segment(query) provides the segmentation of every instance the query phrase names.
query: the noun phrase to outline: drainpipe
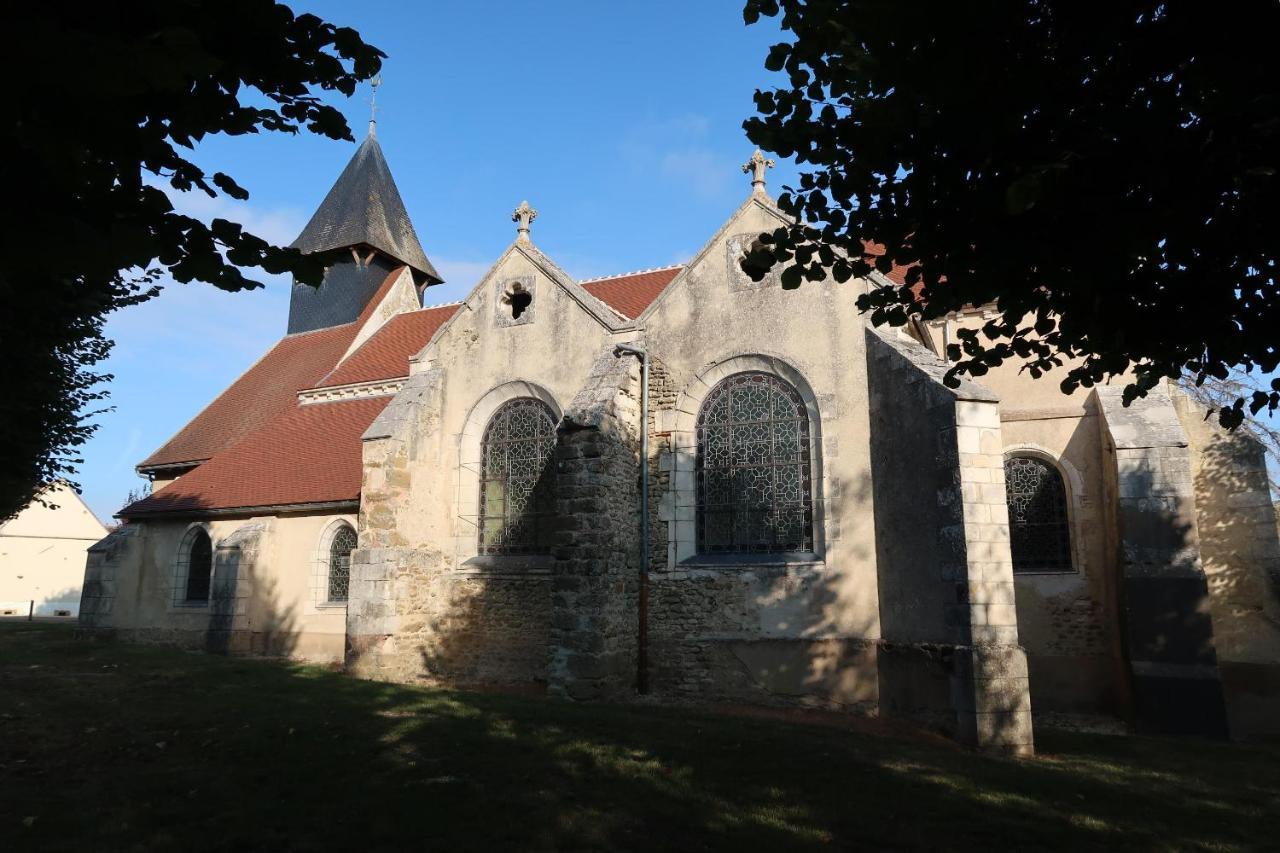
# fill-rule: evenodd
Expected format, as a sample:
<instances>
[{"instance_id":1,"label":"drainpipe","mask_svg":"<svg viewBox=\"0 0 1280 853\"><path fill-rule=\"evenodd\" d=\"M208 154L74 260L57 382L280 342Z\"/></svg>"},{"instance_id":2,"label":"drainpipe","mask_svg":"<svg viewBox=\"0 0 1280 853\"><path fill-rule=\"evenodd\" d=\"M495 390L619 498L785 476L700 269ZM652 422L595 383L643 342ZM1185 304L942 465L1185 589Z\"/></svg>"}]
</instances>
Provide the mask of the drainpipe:
<instances>
[{"instance_id":1,"label":"drainpipe","mask_svg":"<svg viewBox=\"0 0 1280 853\"><path fill-rule=\"evenodd\" d=\"M649 362L646 350L636 345L623 343L615 346L615 357L630 355L638 358L641 369L641 438L640 525L638 614L637 687L639 694L649 693L648 674L648 566L650 557L649 550L649 455L648 450Z\"/></svg>"}]
</instances>

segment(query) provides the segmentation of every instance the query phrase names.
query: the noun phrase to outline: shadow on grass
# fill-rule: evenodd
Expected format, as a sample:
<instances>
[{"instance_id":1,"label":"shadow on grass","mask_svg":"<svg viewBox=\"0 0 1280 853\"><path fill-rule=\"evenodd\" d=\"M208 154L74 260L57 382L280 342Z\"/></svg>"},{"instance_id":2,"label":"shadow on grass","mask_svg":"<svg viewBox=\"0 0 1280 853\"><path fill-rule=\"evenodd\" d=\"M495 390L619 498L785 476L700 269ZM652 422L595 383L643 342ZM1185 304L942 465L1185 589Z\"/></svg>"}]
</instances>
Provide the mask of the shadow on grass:
<instances>
[{"instance_id":1,"label":"shadow on grass","mask_svg":"<svg viewBox=\"0 0 1280 853\"><path fill-rule=\"evenodd\" d=\"M78 640L58 626L0 626L0 834L27 849L638 849L651 850L974 847L1255 849L1271 842L1274 803L1280 798L1280 751L1201 742L1043 734L1041 759L1022 761L986 757L942 745L864 735L827 727L632 706L578 706L511 696L467 694L355 680L320 668L188 654L176 650Z\"/></svg>"}]
</instances>

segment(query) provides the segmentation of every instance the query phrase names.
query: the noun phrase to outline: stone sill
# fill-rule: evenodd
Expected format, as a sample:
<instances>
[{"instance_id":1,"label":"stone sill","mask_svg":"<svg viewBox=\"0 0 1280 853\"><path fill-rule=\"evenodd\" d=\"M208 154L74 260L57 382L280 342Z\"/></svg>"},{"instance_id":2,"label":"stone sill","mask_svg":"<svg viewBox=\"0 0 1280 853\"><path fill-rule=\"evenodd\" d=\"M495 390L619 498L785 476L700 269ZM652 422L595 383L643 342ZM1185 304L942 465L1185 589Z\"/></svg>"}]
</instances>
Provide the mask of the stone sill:
<instances>
[{"instance_id":1,"label":"stone sill","mask_svg":"<svg viewBox=\"0 0 1280 853\"><path fill-rule=\"evenodd\" d=\"M553 555L477 555L464 561L452 574L488 576L522 577L550 575L556 561Z\"/></svg>"},{"instance_id":2,"label":"stone sill","mask_svg":"<svg viewBox=\"0 0 1280 853\"><path fill-rule=\"evenodd\" d=\"M796 553L792 554L724 555L698 555L681 561L671 568L651 572L652 578L674 580L691 577L703 577L730 574L757 574L779 576L795 572L803 574L817 574L825 569L825 561L813 554Z\"/></svg>"},{"instance_id":3,"label":"stone sill","mask_svg":"<svg viewBox=\"0 0 1280 853\"><path fill-rule=\"evenodd\" d=\"M315 606L317 610L325 611L326 610L332 611L341 610L345 610L349 604L346 601L336 602L323 601L325 602L318 602Z\"/></svg>"},{"instance_id":4,"label":"stone sill","mask_svg":"<svg viewBox=\"0 0 1280 853\"><path fill-rule=\"evenodd\" d=\"M779 552L781 553L695 555L680 561L677 565L681 568L705 569L728 568L815 566L823 566L825 562L812 552Z\"/></svg>"}]
</instances>

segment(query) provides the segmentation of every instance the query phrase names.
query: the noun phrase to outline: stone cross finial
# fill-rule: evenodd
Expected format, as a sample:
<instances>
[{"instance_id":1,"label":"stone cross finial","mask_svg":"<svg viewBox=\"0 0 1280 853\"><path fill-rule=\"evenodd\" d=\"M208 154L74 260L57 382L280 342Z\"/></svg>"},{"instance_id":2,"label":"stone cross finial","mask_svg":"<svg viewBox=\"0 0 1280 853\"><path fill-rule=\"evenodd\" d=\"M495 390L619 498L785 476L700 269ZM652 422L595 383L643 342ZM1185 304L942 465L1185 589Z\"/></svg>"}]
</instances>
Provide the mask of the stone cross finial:
<instances>
[{"instance_id":1,"label":"stone cross finial","mask_svg":"<svg viewBox=\"0 0 1280 853\"><path fill-rule=\"evenodd\" d=\"M512 213L512 221L518 223L517 232L517 240L529 241L530 224L537 218L538 212L529 206L527 200L521 202L519 206Z\"/></svg>"},{"instance_id":2,"label":"stone cross finial","mask_svg":"<svg viewBox=\"0 0 1280 853\"><path fill-rule=\"evenodd\" d=\"M765 158L760 149L757 148L747 163L743 164L742 169L744 173L752 172L752 184L753 192L764 193L766 181L765 176L767 168L771 168L776 165L775 160Z\"/></svg>"}]
</instances>

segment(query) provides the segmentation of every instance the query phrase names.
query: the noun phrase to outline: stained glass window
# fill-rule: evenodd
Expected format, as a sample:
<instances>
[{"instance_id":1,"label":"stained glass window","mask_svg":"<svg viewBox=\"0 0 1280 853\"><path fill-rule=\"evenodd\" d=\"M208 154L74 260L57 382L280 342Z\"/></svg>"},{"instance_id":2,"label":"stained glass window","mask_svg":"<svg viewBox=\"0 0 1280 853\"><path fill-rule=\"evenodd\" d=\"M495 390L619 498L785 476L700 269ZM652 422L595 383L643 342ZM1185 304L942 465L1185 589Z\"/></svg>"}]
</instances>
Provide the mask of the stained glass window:
<instances>
[{"instance_id":1,"label":"stained glass window","mask_svg":"<svg viewBox=\"0 0 1280 853\"><path fill-rule=\"evenodd\" d=\"M546 554L550 552L555 507L554 470L553 461L556 425L554 415L545 404L531 397L508 401L494 414L485 430L482 442L479 533L479 554Z\"/></svg>"},{"instance_id":2,"label":"stained glass window","mask_svg":"<svg viewBox=\"0 0 1280 853\"><path fill-rule=\"evenodd\" d=\"M189 602L208 602L210 595L212 568L212 545L208 534L202 527L194 527L187 548L187 566L185 600Z\"/></svg>"},{"instance_id":3,"label":"stained glass window","mask_svg":"<svg viewBox=\"0 0 1280 853\"><path fill-rule=\"evenodd\" d=\"M344 602L348 599L351 556L351 552L357 547L357 534L349 525L344 524L335 532L330 545L328 575L328 602Z\"/></svg>"},{"instance_id":4,"label":"stained glass window","mask_svg":"<svg viewBox=\"0 0 1280 853\"><path fill-rule=\"evenodd\" d=\"M1040 459L1024 456L1010 456L1004 462L1010 531L1010 543L1014 572L1072 571L1069 531L1065 488L1060 474L1054 466Z\"/></svg>"},{"instance_id":5,"label":"stained glass window","mask_svg":"<svg viewBox=\"0 0 1280 853\"><path fill-rule=\"evenodd\" d=\"M697 419L697 514L699 553L735 553L809 551L813 549L809 417L796 389L776 377L758 371L733 375L717 385L706 399Z\"/></svg>"}]
</instances>

